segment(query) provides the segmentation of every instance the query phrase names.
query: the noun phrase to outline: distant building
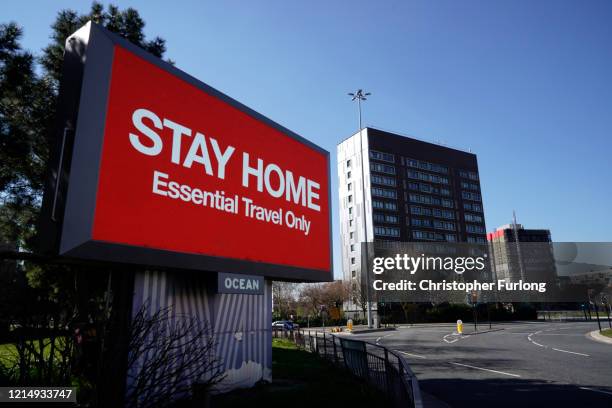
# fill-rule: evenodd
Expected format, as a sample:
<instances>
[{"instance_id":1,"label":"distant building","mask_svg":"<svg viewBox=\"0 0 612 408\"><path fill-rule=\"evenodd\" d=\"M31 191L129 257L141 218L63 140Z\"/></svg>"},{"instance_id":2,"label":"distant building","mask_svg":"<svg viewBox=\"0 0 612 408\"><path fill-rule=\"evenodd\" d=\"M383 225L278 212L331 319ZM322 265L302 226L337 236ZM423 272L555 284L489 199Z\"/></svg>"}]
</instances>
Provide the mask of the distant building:
<instances>
[{"instance_id":1,"label":"distant building","mask_svg":"<svg viewBox=\"0 0 612 408\"><path fill-rule=\"evenodd\" d=\"M477 158L475 154L371 128L365 128L337 145L339 188L340 227L343 279L348 282L357 283L361 275L361 242L388 241L421 242L425 241L486 243L486 232L478 170ZM345 305L345 310L360 310L359 306L350 302Z\"/></svg>"},{"instance_id":2,"label":"distant building","mask_svg":"<svg viewBox=\"0 0 612 408\"><path fill-rule=\"evenodd\" d=\"M496 232L488 233L487 238L489 245L493 273L497 280L505 280L509 282L528 281L557 283L557 276L551 238L550 230L544 229L525 229L521 224L508 224L497 228Z\"/></svg>"},{"instance_id":3,"label":"distant building","mask_svg":"<svg viewBox=\"0 0 612 408\"><path fill-rule=\"evenodd\" d=\"M572 275L569 278L572 284L592 286L594 285L598 285L606 287L612 287L612 268L607 269L585 272Z\"/></svg>"}]
</instances>

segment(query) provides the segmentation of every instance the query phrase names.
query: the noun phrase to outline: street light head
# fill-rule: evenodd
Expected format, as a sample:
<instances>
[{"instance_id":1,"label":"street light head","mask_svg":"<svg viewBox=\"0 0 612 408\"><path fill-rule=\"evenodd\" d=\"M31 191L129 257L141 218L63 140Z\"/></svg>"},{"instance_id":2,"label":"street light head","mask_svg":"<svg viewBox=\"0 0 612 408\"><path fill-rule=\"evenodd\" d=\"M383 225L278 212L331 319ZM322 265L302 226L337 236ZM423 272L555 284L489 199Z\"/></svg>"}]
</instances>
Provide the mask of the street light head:
<instances>
[{"instance_id":1,"label":"street light head","mask_svg":"<svg viewBox=\"0 0 612 408\"><path fill-rule=\"evenodd\" d=\"M348 95L352 97L352 101L358 100L360 101L367 100L367 96L371 95L372 94L368 92L364 92L363 89L358 89L356 92L352 93L348 93Z\"/></svg>"}]
</instances>

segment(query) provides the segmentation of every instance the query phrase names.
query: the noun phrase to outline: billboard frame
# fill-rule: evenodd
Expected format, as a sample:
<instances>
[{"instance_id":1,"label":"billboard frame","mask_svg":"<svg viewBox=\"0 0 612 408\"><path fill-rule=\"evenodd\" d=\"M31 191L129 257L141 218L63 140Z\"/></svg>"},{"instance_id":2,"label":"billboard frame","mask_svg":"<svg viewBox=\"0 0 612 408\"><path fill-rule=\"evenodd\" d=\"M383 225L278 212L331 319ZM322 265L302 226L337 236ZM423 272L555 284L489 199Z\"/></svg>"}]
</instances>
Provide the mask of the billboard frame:
<instances>
[{"instance_id":1,"label":"billboard frame","mask_svg":"<svg viewBox=\"0 0 612 408\"><path fill-rule=\"evenodd\" d=\"M226 257L180 252L93 240L92 236L101 159L110 90L114 48L118 46L185 82L233 107L323 155L327 164L328 190L328 204L331 208L331 180L330 153L306 139L228 96L93 22L89 22L67 38L60 92L56 130L43 202L40 243L42 252L61 256L106 262L124 263L162 268L201 270L256 275L282 280L297 281L333 281L333 249L331 212L329 207L329 266L327 270L313 269L280 264L257 262Z\"/></svg>"}]
</instances>

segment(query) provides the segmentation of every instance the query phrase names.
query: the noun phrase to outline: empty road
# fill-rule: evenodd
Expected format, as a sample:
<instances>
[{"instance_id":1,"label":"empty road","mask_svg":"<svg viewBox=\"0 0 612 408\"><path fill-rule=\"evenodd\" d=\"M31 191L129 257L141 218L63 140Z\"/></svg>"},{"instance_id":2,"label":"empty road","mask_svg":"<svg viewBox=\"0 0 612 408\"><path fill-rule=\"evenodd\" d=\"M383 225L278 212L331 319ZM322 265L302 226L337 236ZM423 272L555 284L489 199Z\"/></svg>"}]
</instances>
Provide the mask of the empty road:
<instances>
[{"instance_id":1,"label":"empty road","mask_svg":"<svg viewBox=\"0 0 612 408\"><path fill-rule=\"evenodd\" d=\"M396 331L353 335L388 347L403 353L410 363L419 380L421 389L452 407L612 407L612 344L600 343L586 337L587 333L598 328L595 322L570 322L562 323L518 322L512 323L494 324L492 332L460 336L456 334L454 325L434 324L400 328ZM489 328L484 325L478 328L483 331ZM466 325L466 329L473 331L473 327Z\"/></svg>"}]
</instances>

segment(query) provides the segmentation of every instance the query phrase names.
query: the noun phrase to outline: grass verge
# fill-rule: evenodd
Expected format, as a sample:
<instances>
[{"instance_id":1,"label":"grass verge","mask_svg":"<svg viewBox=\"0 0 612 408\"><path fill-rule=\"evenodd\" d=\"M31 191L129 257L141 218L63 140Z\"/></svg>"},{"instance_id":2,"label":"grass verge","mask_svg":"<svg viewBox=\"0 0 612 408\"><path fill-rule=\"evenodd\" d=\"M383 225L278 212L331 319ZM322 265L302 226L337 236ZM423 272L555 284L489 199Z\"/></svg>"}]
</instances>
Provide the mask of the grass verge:
<instances>
[{"instance_id":1,"label":"grass verge","mask_svg":"<svg viewBox=\"0 0 612 408\"><path fill-rule=\"evenodd\" d=\"M601 334L604 336L611 338L612 338L612 329L604 329L606 330L602 330Z\"/></svg>"},{"instance_id":2,"label":"grass verge","mask_svg":"<svg viewBox=\"0 0 612 408\"><path fill-rule=\"evenodd\" d=\"M298 349L291 341L284 339L273 339L272 352L273 382L269 384L262 384L250 389L236 390L229 393L213 397L211 403L212 407L243 407L264 406L268 408L279 407L305 407L316 408L335 405L357 407L382 407L392 405L383 394L344 370L334 366L315 355Z\"/></svg>"}]
</instances>

